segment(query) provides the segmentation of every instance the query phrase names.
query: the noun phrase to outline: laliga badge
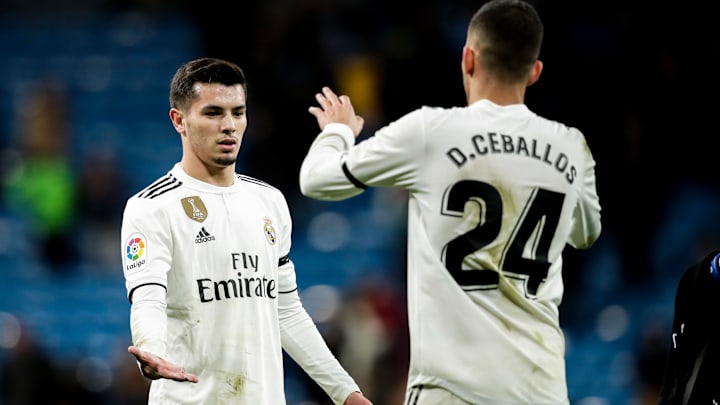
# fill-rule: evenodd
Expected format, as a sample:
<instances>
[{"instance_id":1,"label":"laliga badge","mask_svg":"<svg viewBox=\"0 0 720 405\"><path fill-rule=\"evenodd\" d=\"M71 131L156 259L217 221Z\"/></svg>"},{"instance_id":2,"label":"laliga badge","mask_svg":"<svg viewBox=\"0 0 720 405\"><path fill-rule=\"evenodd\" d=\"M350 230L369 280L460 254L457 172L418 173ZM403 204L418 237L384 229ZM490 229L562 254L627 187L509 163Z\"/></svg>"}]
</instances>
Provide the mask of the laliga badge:
<instances>
[{"instance_id":1,"label":"laliga badge","mask_svg":"<svg viewBox=\"0 0 720 405\"><path fill-rule=\"evenodd\" d=\"M126 241L123 253L124 269L126 273L129 272L139 270L147 263L148 253L146 242L146 237L140 233L133 233Z\"/></svg>"},{"instance_id":2,"label":"laliga badge","mask_svg":"<svg viewBox=\"0 0 720 405\"><path fill-rule=\"evenodd\" d=\"M204 203L199 196L192 196L181 199L181 203L186 214L189 218L195 221L202 223L207 218L208 214L207 209Z\"/></svg>"}]
</instances>

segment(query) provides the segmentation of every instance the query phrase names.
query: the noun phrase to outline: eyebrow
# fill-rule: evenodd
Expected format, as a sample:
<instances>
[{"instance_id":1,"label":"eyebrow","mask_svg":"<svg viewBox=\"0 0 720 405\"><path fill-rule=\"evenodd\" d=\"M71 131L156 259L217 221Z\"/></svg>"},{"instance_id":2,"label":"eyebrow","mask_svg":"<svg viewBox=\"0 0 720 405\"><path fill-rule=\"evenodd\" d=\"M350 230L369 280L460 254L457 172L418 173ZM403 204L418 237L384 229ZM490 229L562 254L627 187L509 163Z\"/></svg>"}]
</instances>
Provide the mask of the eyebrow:
<instances>
[{"instance_id":1,"label":"eyebrow","mask_svg":"<svg viewBox=\"0 0 720 405\"><path fill-rule=\"evenodd\" d=\"M225 110L225 108L217 105L215 105L209 104L211 105L202 106L201 111L220 111ZM240 104L229 109L233 111L238 111L238 110L242 111L246 110L247 106L244 104Z\"/></svg>"}]
</instances>

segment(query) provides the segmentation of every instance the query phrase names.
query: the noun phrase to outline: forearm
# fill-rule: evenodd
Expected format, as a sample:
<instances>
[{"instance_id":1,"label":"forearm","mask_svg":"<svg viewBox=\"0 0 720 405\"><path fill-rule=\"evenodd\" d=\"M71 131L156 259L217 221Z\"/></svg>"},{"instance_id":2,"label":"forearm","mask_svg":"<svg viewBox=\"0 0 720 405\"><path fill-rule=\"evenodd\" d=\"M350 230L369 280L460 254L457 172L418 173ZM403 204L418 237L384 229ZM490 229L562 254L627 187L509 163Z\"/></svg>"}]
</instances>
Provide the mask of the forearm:
<instances>
[{"instance_id":1,"label":"forearm","mask_svg":"<svg viewBox=\"0 0 720 405\"><path fill-rule=\"evenodd\" d=\"M296 292L284 298L284 303L281 307L280 317L281 335L283 348L298 365L325 391L335 404L342 405L350 393L361 390L332 353L312 320L302 306Z\"/></svg>"},{"instance_id":2,"label":"forearm","mask_svg":"<svg viewBox=\"0 0 720 405\"><path fill-rule=\"evenodd\" d=\"M343 170L342 163L343 156L353 144L354 138L349 127L341 124L328 124L323 132L316 138L302 164L300 171L300 188L303 195L322 200L342 200L360 194L364 189L354 184Z\"/></svg>"},{"instance_id":3,"label":"forearm","mask_svg":"<svg viewBox=\"0 0 720 405\"><path fill-rule=\"evenodd\" d=\"M167 322L166 311L165 291L163 287L156 285L149 285L138 288L134 293L130 316L130 324L133 344L140 349L164 358L166 351L165 335Z\"/></svg>"},{"instance_id":4,"label":"forearm","mask_svg":"<svg viewBox=\"0 0 720 405\"><path fill-rule=\"evenodd\" d=\"M586 171L585 177L582 179L582 191L579 196L579 201L574 213L573 224L573 228L570 235L569 244L574 247L580 249L590 248L598 238L602 229L601 222L601 208L596 188L596 183L594 167L594 162Z\"/></svg>"}]
</instances>

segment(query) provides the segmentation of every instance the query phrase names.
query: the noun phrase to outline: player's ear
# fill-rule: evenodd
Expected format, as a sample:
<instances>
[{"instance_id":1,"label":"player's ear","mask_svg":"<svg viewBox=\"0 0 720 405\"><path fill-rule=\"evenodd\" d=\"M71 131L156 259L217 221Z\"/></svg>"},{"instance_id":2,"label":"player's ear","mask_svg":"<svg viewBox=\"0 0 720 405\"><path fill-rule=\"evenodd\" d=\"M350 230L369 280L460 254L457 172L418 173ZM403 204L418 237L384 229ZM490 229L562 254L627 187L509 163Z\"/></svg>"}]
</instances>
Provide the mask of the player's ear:
<instances>
[{"instance_id":1,"label":"player's ear","mask_svg":"<svg viewBox=\"0 0 720 405\"><path fill-rule=\"evenodd\" d=\"M463 48L462 54L461 67L463 74L470 76L474 75L476 64L476 53L474 49L467 45L466 44Z\"/></svg>"},{"instance_id":2,"label":"player's ear","mask_svg":"<svg viewBox=\"0 0 720 405\"><path fill-rule=\"evenodd\" d=\"M174 127L179 134L184 135L185 131L184 124L184 117L183 113L179 110L172 107L169 112L169 116Z\"/></svg>"},{"instance_id":3,"label":"player's ear","mask_svg":"<svg viewBox=\"0 0 720 405\"><path fill-rule=\"evenodd\" d=\"M542 61L538 60L536 60L531 70L531 72L528 78L527 85L528 87L536 82L537 82L541 74L543 69L543 65Z\"/></svg>"}]
</instances>

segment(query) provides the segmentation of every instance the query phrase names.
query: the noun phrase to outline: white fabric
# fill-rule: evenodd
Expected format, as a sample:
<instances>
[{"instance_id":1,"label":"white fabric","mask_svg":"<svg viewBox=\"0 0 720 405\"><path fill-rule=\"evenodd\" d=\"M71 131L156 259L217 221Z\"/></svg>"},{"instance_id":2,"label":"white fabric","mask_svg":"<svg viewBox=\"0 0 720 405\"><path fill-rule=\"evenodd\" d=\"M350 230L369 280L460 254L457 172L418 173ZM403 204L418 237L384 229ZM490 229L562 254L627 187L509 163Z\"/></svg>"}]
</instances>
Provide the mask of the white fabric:
<instances>
[{"instance_id":1,"label":"white fabric","mask_svg":"<svg viewBox=\"0 0 720 405\"><path fill-rule=\"evenodd\" d=\"M472 404L568 404L564 357L566 344L559 323L558 309L563 293L561 254L567 243L579 248L590 247L601 231L599 199L595 187L595 162L580 130L535 115L524 105L499 106L485 99L469 106L446 109L423 107L408 114L376 132L374 136L354 145L351 128L340 124L328 124L313 143L300 169L300 188L305 196L326 200L341 200L362 192L357 181L367 186L403 188L409 190L408 219L408 301L411 353L408 386L437 385ZM343 161L350 176L342 172Z\"/></svg>"},{"instance_id":2,"label":"white fabric","mask_svg":"<svg viewBox=\"0 0 720 405\"><path fill-rule=\"evenodd\" d=\"M162 358L166 358L166 347L164 337L166 333L167 319L165 314L166 308L165 290L162 286L151 284L135 290L132 303L130 316L132 339L138 347L142 347L145 350Z\"/></svg>"},{"instance_id":3,"label":"white fabric","mask_svg":"<svg viewBox=\"0 0 720 405\"><path fill-rule=\"evenodd\" d=\"M132 335L140 349L161 352L164 344L166 359L198 376L198 384L161 379L151 382L149 404L190 404L285 405L282 350L280 344L290 340L289 351L311 376L321 376L319 383L340 405L347 395L358 388L332 355L317 331L298 299L294 265L287 257L290 250L292 224L286 201L280 191L258 180L239 175L231 187L218 187L190 178L177 163L168 174L128 200L124 213L122 229L122 251L127 293L133 304ZM166 328L157 317L158 304L147 305L145 289L166 287ZM297 346L302 346L307 354L299 354Z\"/></svg>"}]
</instances>

